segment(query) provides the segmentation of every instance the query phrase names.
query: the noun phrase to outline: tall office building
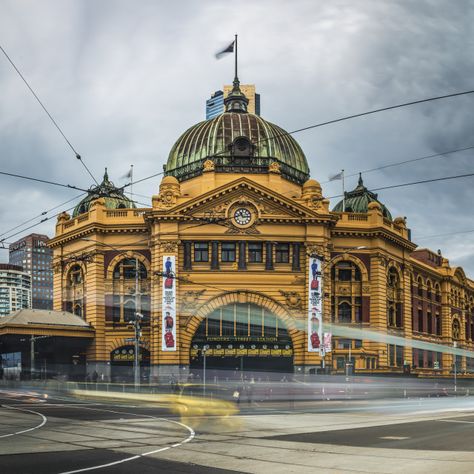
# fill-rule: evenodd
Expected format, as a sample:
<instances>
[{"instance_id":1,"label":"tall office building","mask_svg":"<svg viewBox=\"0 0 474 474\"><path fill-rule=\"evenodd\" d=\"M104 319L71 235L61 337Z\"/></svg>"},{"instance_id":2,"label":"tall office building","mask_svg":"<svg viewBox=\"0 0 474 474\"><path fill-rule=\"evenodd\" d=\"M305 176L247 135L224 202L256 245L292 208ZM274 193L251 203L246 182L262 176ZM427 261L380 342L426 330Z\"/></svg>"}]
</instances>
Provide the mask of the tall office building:
<instances>
[{"instance_id":1,"label":"tall office building","mask_svg":"<svg viewBox=\"0 0 474 474\"><path fill-rule=\"evenodd\" d=\"M224 110L224 94L222 90L218 90L212 94L210 98L206 100L206 120L211 119L221 114Z\"/></svg>"},{"instance_id":2,"label":"tall office building","mask_svg":"<svg viewBox=\"0 0 474 474\"><path fill-rule=\"evenodd\" d=\"M32 297L32 307L36 309L52 309L53 285L52 258L52 252L47 246L48 236L40 234L31 234L10 245L9 262L11 264L21 266L25 272L31 275Z\"/></svg>"},{"instance_id":3,"label":"tall office building","mask_svg":"<svg viewBox=\"0 0 474 474\"><path fill-rule=\"evenodd\" d=\"M206 121L213 118L224 112L224 100L229 94L232 89L233 85L224 85L223 91L219 90L213 93L210 98L206 100ZM240 90L242 91L249 101L247 108L247 112L260 116L260 94L255 93L255 85L248 84L246 85L240 85Z\"/></svg>"},{"instance_id":4,"label":"tall office building","mask_svg":"<svg viewBox=\"0 0 474 474\"><path fill-rule=\"evenodd\" d=\"M23 271L21 266L6 264L0 264L0 317L3 317L15 311L26 308L31 308L31 276L27 273Z\"/></svg>"}]
</instances>

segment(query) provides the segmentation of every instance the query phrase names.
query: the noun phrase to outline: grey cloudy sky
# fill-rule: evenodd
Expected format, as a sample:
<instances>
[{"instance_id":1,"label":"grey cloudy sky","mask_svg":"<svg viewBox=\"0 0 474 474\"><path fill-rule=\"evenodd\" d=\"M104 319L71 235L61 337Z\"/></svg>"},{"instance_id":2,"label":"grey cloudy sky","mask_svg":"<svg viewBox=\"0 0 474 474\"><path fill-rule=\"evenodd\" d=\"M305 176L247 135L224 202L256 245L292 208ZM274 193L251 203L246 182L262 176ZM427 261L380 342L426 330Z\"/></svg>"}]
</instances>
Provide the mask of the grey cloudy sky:
<instances>
[{"instance_id":1,"label":"grey cloudy sky","mask_svg":"<svg viewBox=\"0 0 474 474\"><path fill-rule=\"evenodd\" d=\"M161 171L172 145L185 129L204 118L205 98L232 80L233 66L231 57L216 61L213 53L239 33L239 75L243 83L255 83L262 98L262 116L288 130L376 108L423 98L474 89L474 2L469 0L409 1L328 1L316 0L188 1L0 0L0 41L63 128L96 177L101 176L106 165L116 185L133 162L136 179ZM314 179L325 182L329 174L344 168L348 174L386 164L474 145L474 94L386 112L300 133L295 136L305 150ZM91 180L4 57L0 55L0 158L2 171L26 174L89 188ZM474 232L427 239L423 237L473 229L473 177L379 192L379 196L395 216L406 216L418 245L442 250L451 262L474 276ZM7 230L75 196L78 192L0 176L0 234L10 242L33 230L53 235L55 219L14 236ZM364 181L369 188L474 171L474 150L467 151L365 174ZM147 196L157 192L159 177L136 186L136 191ZM326 197L340 193L340 182L323 184ZM357 177L347 178L347 189L355 187ZM0 259L5 260L8 252L1 250Z\"/></svg>"}]
</instances>

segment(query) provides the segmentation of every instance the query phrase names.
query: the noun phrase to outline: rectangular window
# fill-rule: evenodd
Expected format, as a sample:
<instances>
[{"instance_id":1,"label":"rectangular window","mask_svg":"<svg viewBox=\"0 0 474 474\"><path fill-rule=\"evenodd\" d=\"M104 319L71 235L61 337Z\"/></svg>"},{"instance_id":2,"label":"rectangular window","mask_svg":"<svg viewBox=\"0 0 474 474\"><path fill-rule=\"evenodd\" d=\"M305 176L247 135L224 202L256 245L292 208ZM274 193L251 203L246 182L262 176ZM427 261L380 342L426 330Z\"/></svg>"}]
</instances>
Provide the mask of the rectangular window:
<instances>
[{"instance_id":1,"label":"rectangular window","mask_svg":"<svg viewBox=\"0 0 474 474\"><path fill-rule=\"evenodd\" d=\"M402 367L404 363L403 348L403 346L396 346L396 366L398 367Z\"/></svg>"},{"instance_id":2,"label":"rectangular window","mask_svg":"<svg viewBox=\"0 0 474 474\"><path fill-rule=\"evenodd\" d=\"M427 332L431 334L432 332L433 334L432 320L432 316L431 312L428 312L427 315Z\"/></svg>"},{"instance_id":3,"label":"rectangular window","mask_svg":"<svg viewBox=\"0 0 474 474\"><path fill-rule=\"evenodd\" d=\"M236 260L236 243L232 242L223 242L221 245L221 258L222 262L235 262Z\"/></svg>"},{"instance_id":4,"label":"rectangular window","mask_svg":"<svg viewBox=\"0 0 474 474\"><path fill-rule=\"evenodd\" d=\"M248 261L251 263L261 263L263 260L263 244L261 243L254 243L252 242L248 244Z\"/></svg>"},{"instance_id":5,"label":"rectangular window","mask_svg":"<svg viewBox=\"0 0 474 474\"><path fill-rule=\"evenodd\" d=\"M418 309L418 330L419 332L423 332L423 313L422 309Z\"/></svg>"},{"instance_id":6,"label":"rectangular window","mask_svg":"<svg viewBox=\"0 0 474 474\"><path fill-rule=\"evenodd\" d=\"M194 261L197 262L208 262L209 260L209 254L208 243L206 242L197 242L195 243L194 244Z\"/></svg>"},{"instance_id":7,"label":"rectangular window","mask_svg":"<svg viewBox=\"0 0 474 474\"><path fill-rule=\"evenodd\" d=\"M285 243L280 243L275 245L275 259L276 263L289 263L289 244Z\"/></svg>"},{"instance_id":8,"label":"rectangular window","mask_svg":"<svg viewBox=\"0 0 474 474\"><path fill-rule=\"evenodd\" d=\"M338 272L338 280L341 281L351 281L352 275L351 269L339 269Z\"/></svg>"}]
</instances>

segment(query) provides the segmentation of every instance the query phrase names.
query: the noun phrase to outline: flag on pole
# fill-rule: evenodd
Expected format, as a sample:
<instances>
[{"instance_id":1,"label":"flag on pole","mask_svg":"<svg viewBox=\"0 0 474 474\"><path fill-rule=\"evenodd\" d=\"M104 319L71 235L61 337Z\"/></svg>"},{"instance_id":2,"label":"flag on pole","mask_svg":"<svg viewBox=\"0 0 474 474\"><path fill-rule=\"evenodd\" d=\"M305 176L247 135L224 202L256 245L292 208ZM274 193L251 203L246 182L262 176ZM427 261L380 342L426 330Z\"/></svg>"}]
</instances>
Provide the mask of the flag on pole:
<instances>
[{"instance_id":1,"label":"flag on pole","mask_svg":"<svg viewBox=\"0 0 474 474\"><path fill-rule=\"evenodd\" d=\"M216 59L220 59L228 53L233 53L234 51L235 40L228 45L228 46L221 50L216 53L215 54Z\"/></svg>"},{"instance_id":2,"label":"flag on pole","mask_svg":"<svg viewBox=\"0 0 474 474\"><path fill-rule=\"evenodd\" d=\"M121 176L121 179L130 179L132 177L133 171L133 167L132 165L130 169L125 175Z\"/></svg>"},{"instance_id":3,"label":"flag on pole","mask_svg":"<svg viewBox=\"0 0 474 474\"><path fill-rule=\"evenodd\" d=\"M343 171L340 172L335 174L330 175L329 177L329 181L340 180L343 178Z\"/></svg>"}]
</instances>

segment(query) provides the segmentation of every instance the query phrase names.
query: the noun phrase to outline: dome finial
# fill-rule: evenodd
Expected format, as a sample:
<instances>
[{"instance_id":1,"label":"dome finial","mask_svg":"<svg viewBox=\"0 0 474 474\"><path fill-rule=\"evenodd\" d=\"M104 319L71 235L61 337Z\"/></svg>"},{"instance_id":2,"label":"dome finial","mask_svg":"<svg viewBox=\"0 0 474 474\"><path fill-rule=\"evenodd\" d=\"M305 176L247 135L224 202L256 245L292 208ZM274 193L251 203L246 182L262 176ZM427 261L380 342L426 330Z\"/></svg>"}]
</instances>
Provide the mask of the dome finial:
<instances>
[{"instance_id":1,"label":"dome finial","mask_svg":"<svg viewBox=\"0 0 474 474\"><path fill-rule=\"evenodd\" d=\"M109 181L108 173L107 168L106 166L105 168L104 176L103 178L103 182Z\"/></svg>"},{"instance_id":2,"label":"dome finial","mask_svg":"<svg viewBox=\"0 0 474 474\"><path fill-rule=\"evenodd\" d=\"M240 82L238 77L237 46L237 42L238 36L236 33L234 44L235 66L235 70L233 83L233 87L231 91L228 96L224 99L225 109L226 112L234 112L247 113L247 106L249 101L243 93L240 88Z\"/></svg>"},{"instance_id":3,"label":"dome finial","mask_svg":"<svg viewBox=\"0 0 474 474\"><path fill-rule=\"evenodd\" d=\"M362 187L364 186L363 183L362 174L361 172L359 173L358 186Z\"/></svg>"}]
</instances>

